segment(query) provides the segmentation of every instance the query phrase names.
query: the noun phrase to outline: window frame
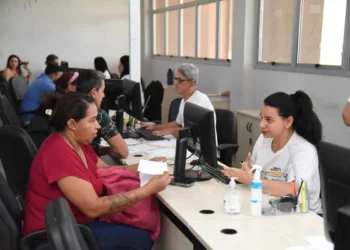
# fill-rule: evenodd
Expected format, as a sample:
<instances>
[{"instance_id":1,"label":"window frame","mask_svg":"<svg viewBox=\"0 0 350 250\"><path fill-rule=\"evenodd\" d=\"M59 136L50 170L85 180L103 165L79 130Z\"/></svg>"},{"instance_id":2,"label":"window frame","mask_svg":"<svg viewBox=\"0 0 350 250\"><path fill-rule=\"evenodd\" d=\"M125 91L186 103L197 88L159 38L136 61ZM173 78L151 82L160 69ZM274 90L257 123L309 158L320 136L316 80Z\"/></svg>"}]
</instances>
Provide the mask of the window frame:
<instances>
[{"instance_id":1,"label":"window frame","mask_svg":"<svg viewBox=\"0 0 350 250\"><path fill-rule=\"evenodd\" d=\"M152 57L159 59L179 61L183 62L185 58L187 62L198 63L222 65L230 65L232 60L232 54L230 59L219 59L220 51L221 50L220 45L220 20L221 4L219 3L224 0L195 0L191 2L185 3L180 3L180 2L176 5L161 8L154 10L153 5L155 1L151 0L152 9L151 13L152 17ZM208 58L198 57L199 53L199 7L202 5L209 4L211 3L216 3L216 39L215 58ZM182 16L183 12L181 10L192 7L196 8L195 9L196 16L195 25L195 56L181 56L182 49ZM167 12L178 10L178 56L171 55L167 55L168 50L167 31L168 21ZM154 14L165 13L164 38L164 46L165 54L155 54L155 40L156 36ZM232 0L231 12L233 12L233 6L234 0ZM168 0L164 0L166 5ZM232 47L232 43L228 46Z\"/></svg>"},{"instance_id":2,"label":"window frame","mask_svg":"<svg viewBox=\"0 0 350 250\"><path fill-rule=\"evenodd\" d=\"M350 0L347 0L346 14L345 19L344 33L343 46L342 61L340 66L314 64L298 63L299 43L299 39L302 22L301 17L303 0L294 0L294 7L292 35L292 44L291 63L265 62L259 61L260 54L262 50L261 34L262 30L260 25L262 24L262 8L261 10L263 0L258 0L257 9L258 16L257 21L257 26L256 41L257 41L255 62L254 69L262 70L279 71L320 75L335 76L350 77Z\"/></svg>"}]
</instances>

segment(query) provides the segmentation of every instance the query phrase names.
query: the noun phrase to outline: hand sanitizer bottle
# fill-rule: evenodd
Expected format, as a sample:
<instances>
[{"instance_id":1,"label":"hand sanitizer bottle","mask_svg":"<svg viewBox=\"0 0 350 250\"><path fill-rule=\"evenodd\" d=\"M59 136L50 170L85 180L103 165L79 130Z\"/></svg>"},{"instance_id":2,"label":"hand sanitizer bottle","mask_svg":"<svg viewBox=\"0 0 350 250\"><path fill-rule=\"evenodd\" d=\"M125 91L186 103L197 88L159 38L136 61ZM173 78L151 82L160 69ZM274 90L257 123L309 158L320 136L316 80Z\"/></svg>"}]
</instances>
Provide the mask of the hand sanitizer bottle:
<instances>
[{"instance_id":1,"label":"hand sanitizer bottle","mask_svg":"<svg viewBox=\"0 0 350 250\"><path fill-rule=\"evenodd\" d=\"M232 215L233 214L239 214L241 210L241 206L242 200L241 195L239 191L235 189L236 184L234 178L231 178L231 180L229 184L229 186L225 192L224 197L224 213Z\"/></svg>"},{"instance_id":2,"label":"hand sanitizer bottle","mask_svg":"<svg viewBox=\"0 0 350 250\"><path fill-rule=\"evenodd\" d=\"M262 183L260 179L260 174L262 169L261 167L257 165L253 165L251 170L249 171L251 172L254 170L256 170L254 174L254 178L251 183L251 215L254 216L261 216L262 204L261 205L262 195Z\"/></svg>"}]
</instances>

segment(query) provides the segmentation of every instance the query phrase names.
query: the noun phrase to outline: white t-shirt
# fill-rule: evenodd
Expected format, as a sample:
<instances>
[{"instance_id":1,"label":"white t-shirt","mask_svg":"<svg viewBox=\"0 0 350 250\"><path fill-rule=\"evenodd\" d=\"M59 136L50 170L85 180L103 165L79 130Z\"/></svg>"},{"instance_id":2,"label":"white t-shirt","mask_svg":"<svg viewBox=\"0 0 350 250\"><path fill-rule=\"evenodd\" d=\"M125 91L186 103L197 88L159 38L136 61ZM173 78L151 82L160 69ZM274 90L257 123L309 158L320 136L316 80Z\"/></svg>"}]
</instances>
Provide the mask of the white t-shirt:
<instances>
[{"instance_id":1,"label":"white t-shirt","mask_svg":"<svg viewBox=\"0 0 350 250\"><path fill-rule=\"evenodd\" d=\"M111 79L111 76L107 70L104 72L103 73L105 77L105 79Z\"/></svg>"},{"instance_id":2,"label":"white t-shirt","mask_svg":"<svg viewBox=\"0 0 350 250\"><path fill-rule=\"evenodd\" d=\"M199 92L201 91L196 90L187 100L186 102L189 102L197 105L210 110L214 112L214 123L216 140L216 144L217 144L216 125L216 117L215 110L209 98L206 94ZM185 102L183 98L180 103L178 115L176 119L176 123L184 127L184 110Z\"/></svg>"},{"instance_id":3,"label":"white t-shirt","mask_svg":"<svg viewBox=\"0 0 350 250\"><path fill-rule=\"evenodd\" d=\"M143 107L145 103L144 99L144 95L142 86L141 82L139 83L140 85L141 101ZM122 80L126 79L130 80L130 75L125 75L120 79Z\"/></svg>"},{"instance_id":4,"label":"white t-shirt","mask_svg":"<svg viewBox=\"0 0 350 250\"><path fill-rule=\"evenodd\" d=\"M297 185L301 183L301 179L307 181L307 186L310 198L310 210L318 213L322 213L322 206L320 196L320 187L319 164L316 147L295 132L283 148L275 153L271 150L272 138L265 138L261 134L254 146L254 149L252 155L252 164L256 164L262 167L263 169L261 173L261 179L286 182L291 182L295 180Z\"/></svg>"}]
</instances>

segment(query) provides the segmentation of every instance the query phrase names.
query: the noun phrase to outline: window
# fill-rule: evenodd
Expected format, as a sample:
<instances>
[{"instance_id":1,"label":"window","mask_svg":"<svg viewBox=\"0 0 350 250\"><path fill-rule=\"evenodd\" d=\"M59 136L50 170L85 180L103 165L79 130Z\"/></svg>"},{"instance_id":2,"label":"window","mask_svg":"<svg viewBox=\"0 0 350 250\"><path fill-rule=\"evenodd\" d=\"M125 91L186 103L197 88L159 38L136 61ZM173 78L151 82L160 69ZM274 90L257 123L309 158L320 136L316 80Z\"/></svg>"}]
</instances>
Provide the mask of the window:
<instances>
[{"instance_id":1,"label":"window","mask_svg":"<svg viewBox=\"0 0 350 250\"><path fill-rule=\"evenodd\" d=\"M233 0L153 0L153 54L159 56L178 56L188 58L194 58L220 60L229 60L231 59L233 10Z\"/></svg>"},{"instance_id":2,"label":"window","mask_svg":"<svg viewBox=\"0 0 350 250\"><path fill-rule=\"evenodd\" d=\"M350 42L350 23L345 20L350 20L350 6L347 5L348 0L290 0L286 1L276 0L260 0L259 35L258 62L264 64L269 64L276 66L304 69L310 68L323 69L349 70Z\"/></svg>"}]
</instances>

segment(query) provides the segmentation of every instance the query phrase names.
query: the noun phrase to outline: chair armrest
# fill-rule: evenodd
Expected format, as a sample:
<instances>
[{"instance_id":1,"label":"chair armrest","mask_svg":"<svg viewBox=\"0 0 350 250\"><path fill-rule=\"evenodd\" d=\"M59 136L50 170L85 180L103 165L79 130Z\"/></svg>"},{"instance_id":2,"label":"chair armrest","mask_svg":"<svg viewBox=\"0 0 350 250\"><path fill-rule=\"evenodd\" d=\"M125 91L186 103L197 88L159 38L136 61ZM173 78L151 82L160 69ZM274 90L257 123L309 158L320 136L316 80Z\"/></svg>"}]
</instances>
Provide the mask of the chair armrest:
<instances>
[{"instance_id":1,"label":"chair armrest","mask_svg":"<svg viewBox=\"0 0 350 250\"><path fill-rule=\"evenodd\" d=\"M78 226L83 237L86 243L89 247L90 250L100 250L100 249L91 231L87 226L82 224L78 224Z\"/></svg>"},{"instance_id":2,"label":"chair armrest","mask_svg":"<svg viewBox=\"0 0 350 250\"><path fill-rule=\"evenodd\" d=\"M237 144L220 144L219 146L218 144L217 150L221 151L223 150L230 149L234 149L232 150L237 151L239 147Z\"/></svg>"},{"instance_id":3,"label":"chair armrest","mask_svg":"<svg viewBox=\"0 0 350 250\"><path fill-rule=\"evenodd\" d=\"M47 234L46 230L39 230L41 231L36 231L26 235L21 239L21 250L30 250L34 247L30 245L33 243L34 240L36 243L36 240L45 237L43 236L47 236Z\"/></svg>"}]
</instances>

